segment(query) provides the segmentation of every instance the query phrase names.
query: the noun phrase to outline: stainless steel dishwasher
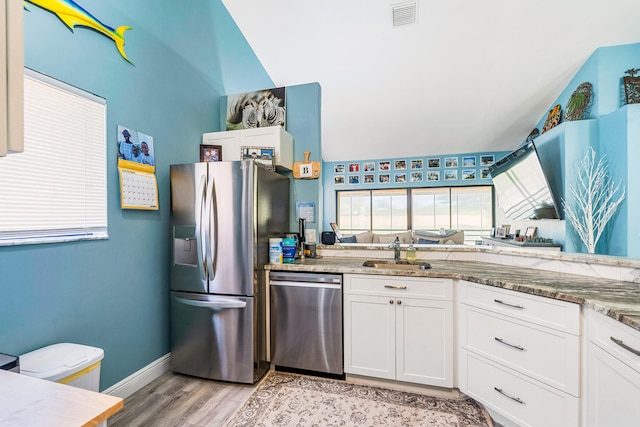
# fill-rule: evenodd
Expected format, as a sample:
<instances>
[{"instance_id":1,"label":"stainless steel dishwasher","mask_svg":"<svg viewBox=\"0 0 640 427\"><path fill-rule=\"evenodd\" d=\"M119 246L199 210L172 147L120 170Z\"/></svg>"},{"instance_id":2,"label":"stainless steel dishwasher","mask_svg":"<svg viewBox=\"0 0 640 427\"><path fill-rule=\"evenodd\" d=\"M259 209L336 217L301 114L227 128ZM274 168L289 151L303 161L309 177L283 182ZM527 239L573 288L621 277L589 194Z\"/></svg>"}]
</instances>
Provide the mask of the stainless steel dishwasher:
<instances>
[{"instance_id":1,"label":"stainless steel dishwasher","mask_svg":"<svg viewBox=\"0 0 640 427\"><path fill-rule=\"evenodd\" d=\"M276 369L282 368L309 371L340 376L344 374L343 367L342 274L325 274L270 271L271 320L271 336L272 362Z\"/></svg>"}]
</instances>

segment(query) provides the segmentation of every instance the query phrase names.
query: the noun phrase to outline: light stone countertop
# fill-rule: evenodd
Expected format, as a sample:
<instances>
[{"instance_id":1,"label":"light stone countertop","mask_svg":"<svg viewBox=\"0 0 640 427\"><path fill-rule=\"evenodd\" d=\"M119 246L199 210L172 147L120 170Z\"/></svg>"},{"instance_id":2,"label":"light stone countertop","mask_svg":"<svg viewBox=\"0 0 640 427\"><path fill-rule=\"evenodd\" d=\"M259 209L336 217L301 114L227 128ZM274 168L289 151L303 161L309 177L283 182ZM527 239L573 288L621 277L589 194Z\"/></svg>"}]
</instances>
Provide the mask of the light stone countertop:
<instances>
[{"instance_id":1,"label":"light stone countertop","mask_svg":"<svg viewBox=\"0 0 640 427\"><path fill-rule=\"evenodd\" d=\"M313 259L307 258L284 264L267 264L264 269L271 270L309 272L321 272L422 277L432 277L457 279L580 304L606 315L640 331L640 284L604 278L526 268L510 268L509 266L486 262L449 260L418 260L428 262L432 268L424 270L379 269L361 266L367 258L355 258L335 256L327 256Z\"/></svg>"}]
</instances>

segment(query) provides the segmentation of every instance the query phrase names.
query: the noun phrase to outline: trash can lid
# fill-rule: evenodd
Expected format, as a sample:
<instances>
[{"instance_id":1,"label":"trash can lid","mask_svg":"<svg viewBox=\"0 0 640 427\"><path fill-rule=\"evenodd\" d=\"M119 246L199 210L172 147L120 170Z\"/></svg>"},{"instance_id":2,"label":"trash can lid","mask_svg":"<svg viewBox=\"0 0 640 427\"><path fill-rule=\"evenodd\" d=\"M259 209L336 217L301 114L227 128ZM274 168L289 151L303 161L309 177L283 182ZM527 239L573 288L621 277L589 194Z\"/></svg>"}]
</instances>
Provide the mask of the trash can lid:
<instances>
[{"instance_id":1,"label":"trash can lid","mask_svg":"<svg viewBox=\"0 0 640 427\"><path fill-rule=\"evenodd\" d=\"M90 366L103 359L104 351L99 348L83 345L71 343L60 343L44 347L19 356L21 373L34 377L55 381L78 372L87 367Z\"/></svg>"}]
</instances>

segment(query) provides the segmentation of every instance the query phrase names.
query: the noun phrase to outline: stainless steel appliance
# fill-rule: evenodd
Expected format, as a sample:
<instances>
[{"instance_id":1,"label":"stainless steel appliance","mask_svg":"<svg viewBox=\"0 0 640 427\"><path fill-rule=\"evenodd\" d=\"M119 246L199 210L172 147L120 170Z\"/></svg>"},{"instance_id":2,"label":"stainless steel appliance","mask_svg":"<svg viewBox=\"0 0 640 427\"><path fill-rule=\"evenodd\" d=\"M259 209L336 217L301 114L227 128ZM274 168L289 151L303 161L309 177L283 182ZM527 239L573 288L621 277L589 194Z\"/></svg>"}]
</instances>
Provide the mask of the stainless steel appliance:
<instances>
[{"instance_id":1,"label":"stainless steel appliance","mask_svg":"<svg viewBox=\"0 0 640 427\"><path fill-rule=\"evenodd\" d=\"M172 259L170 273L171 297L171 369L176 372L211 379L243 383L254 383L265 373L269 366L266 347L266 288L264 266L268 261L268 238L278 236L289 228L289 179L247 160L243 161L171 165L171 184Z\"/></svg>"},{"instance_id":2,"label":"stainless steel appliance","mask_svg":"<svg viewBox=\"0 0 640 427\"><path fill-rule=\"evenodd\" d=\"M269 276L271 300L271 331L272 363L277 367L283 367L343 376L342 274L326 274L271 271Z\"/></svg>"}]
</instances>

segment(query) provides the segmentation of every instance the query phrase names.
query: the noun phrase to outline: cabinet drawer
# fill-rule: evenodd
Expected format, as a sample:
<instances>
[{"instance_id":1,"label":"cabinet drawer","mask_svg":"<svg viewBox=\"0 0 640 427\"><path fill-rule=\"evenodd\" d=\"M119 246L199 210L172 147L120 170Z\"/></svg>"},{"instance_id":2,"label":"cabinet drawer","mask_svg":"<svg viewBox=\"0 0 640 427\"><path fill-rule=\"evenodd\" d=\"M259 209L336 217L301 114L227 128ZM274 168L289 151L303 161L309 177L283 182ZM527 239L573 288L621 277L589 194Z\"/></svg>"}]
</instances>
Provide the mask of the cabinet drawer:
<instances>
[{"instance_id":1,"label":"cabinet drawer","mask_svg":"<svg viewBox=\"0 0 640 427\"><path fill-rule=\"evenodd\" d=\"M407 296L408 297L419 297L452 301L452 279L424 278L393 276L351 275L344 275L344 293L370 295L397 297Z\"/></svg>"},{"instance_id":2,"label":"cabinet drawer","mask_svg":"<svg viewBox=\"0 0 640 427\"><path fill-rule=\"evenodd\" d=\"M466 393L484 404L489 408L508 418L519 425L524 426L566 427L579 425L579 399L513 372L494 363L467 353L466 358L468 377L468 389Z\"/></svg>"},{"instance_id":3,"label":"cabinet drawer","mask_svg":"<svg viewBox=\"0 0 640 427\"><path fill-rule=\"evenodd\" d=\"M483 310L463 306L461 313L465 333L460 338L460 344L468 350L482 355L516 370L524 374L575 396L579 396L580 384L580 337L548 328L490 313Z\"/></svg>"},{"instance_id":4,"label":"cabinet drawer","mask_svg":"<svg viewBox=\"0 0 640 427\"><path fill-rule=\"evenodd\" d=\"M622 361L636 371L640 373L640 336L640 332L600 313L590 309L586 311L587 324L587 328L589 340Z\"/></svg>"},{"instance_id":5,"label":"cabinet drawer","mask_svg":"<svg viewBox=\"0 0 640 427\"><path fill-rule=\"evenodd\" d=\"M465 304L485 309L511 317L523 320L576 335L580 335L580 305L548 298L536 296L514 291L496 288L490 286L477 284L469 282L461 282L460 291L460 301Z\"/></svg>"}]
</instances>

